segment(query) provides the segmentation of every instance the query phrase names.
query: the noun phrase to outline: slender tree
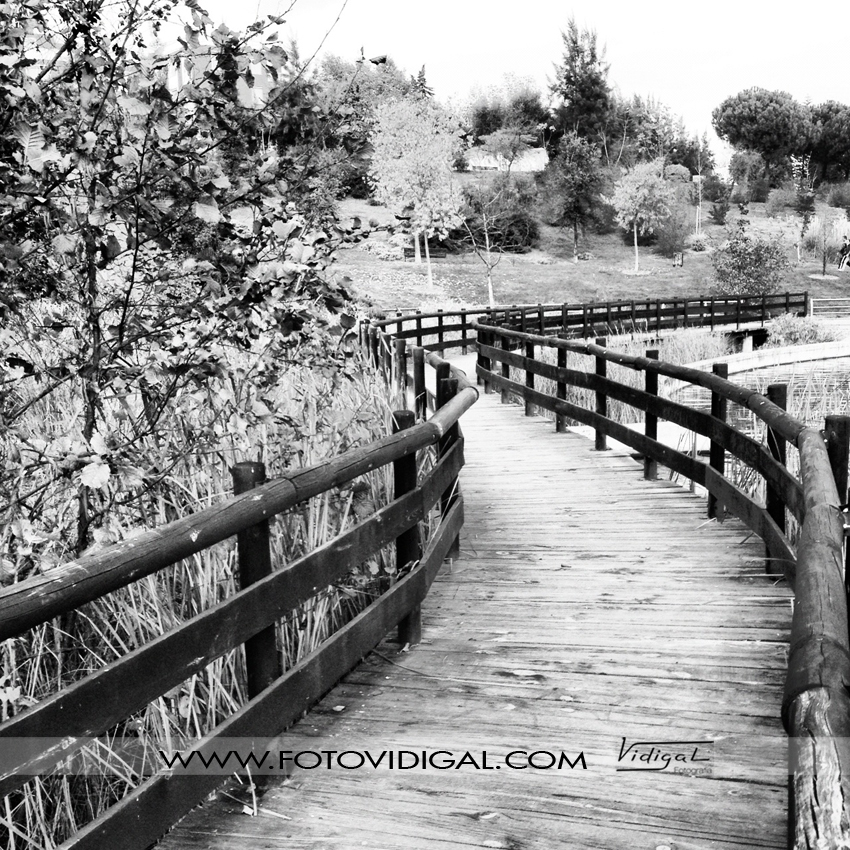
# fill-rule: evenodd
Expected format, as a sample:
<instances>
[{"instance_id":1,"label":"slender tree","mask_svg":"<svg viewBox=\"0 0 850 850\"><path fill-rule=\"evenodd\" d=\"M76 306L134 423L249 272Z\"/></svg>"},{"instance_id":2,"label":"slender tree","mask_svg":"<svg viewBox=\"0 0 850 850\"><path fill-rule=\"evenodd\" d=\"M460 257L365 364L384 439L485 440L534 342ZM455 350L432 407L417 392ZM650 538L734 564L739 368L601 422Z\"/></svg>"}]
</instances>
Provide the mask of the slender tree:
<instances>
[{"instance_id":1,"label":"slender tree","mask_svg":"<svg viewBox=\"0 0 850 850\"><path fill-rule=\"evenodd\" d=\"M638 164L615 184L614 193L610 200L615 209L618 223L625 229L632 231L634 240L635 261L634 272L639 270L638 236L653 233L657 226L669 217L673 193L666 184L661 173L662 161Z\"/></svg>"},{"instance_id":2,"label":"slender tree","mask_svg":"<svg viewBox=\"0 0 850 850\"><path fill-rule=\"evenodd\" d=\"M435 235L444 236L451 227L459 223L458 210L460 202L452 186L452 164L459 145L460 128L449 115L430 99L420 97L386 102L375 111L375 127L372 137L373 153L370 174L376 198L397 213L409 212L411 226L417 246L420 234L424 235L429 287L434 285L427 239Z\"/></svg>"},{"instance_id":3,"label":"slender tree","mask_svg":"<svg viewBox=\"0 0 850 850\"><path fill-rule=\"evenodd\" d=\"M579 230L583 230L590 219L601 188L600 153L597 147L573 132L566 135L560 142L558 154L548 165L545 176L549 204L557 223L571 228L573 236L573 261L578 263L578 246Z\"/></svg>"}]
</instances>

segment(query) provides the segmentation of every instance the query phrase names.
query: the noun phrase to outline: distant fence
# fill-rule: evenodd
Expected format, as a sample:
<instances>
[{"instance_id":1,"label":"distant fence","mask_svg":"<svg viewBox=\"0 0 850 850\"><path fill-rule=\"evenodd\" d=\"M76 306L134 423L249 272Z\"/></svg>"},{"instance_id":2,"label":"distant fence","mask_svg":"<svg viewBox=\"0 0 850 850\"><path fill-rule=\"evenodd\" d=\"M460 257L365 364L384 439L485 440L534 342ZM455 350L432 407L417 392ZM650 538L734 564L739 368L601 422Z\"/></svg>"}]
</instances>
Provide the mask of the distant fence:
<instances>
[{"instance_id":1,"label":"distant fence","mask_svg":"<svg viewBox=\"0 0 850 850\"><path fill-rule=\"evenodd\" d=\"M425 349L440 350L455 347L468 347L476 341L472 323L478 320L522 331L542 334L556 331L570 337L588 338L619 333L652 333L664 330L692 327L740 329L754 324L762 326L775 317L788 313L804 316L809 312L809 293L785 293L767 296L703 297L612 301L575 304L501 305L493 308L475 307L448 311L410 312L382 316L372 320L366 333L375 351L378 347L378 331L423 347L424 335L437 338L424 344Z\"/></svg>"}]
</instances>

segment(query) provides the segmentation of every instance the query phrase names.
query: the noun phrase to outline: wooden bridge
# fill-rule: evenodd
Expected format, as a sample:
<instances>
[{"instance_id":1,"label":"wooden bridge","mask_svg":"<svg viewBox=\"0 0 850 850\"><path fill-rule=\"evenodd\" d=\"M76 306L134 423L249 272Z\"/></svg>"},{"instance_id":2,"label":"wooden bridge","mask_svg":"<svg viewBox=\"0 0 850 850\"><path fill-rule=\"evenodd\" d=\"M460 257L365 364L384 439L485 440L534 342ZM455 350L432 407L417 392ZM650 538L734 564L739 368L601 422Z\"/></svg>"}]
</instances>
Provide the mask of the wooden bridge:
<instances>
[{"instance_id":1,"label":"wooden bridge","mask_svg":"<svg viewBox=\"0 0 850 850\"><path fill-rule=\"evenodd\" d=\"M396 464L396 501L322 552L273 572L216 609L78 685L0 726L0 739L64 734L62 745L3 767L2 794L109 723L270 624L294 603L387 541L396 540L399 561L414 568L382 598L290 671L263 673L263 646L246 648L257 679L252 701L192 751L209 753L250 737L261 752L286 755L285 772L251 794L222 776L176 771L156 775L68 842L67 847L145 847L212 791L217 792L161 841L163 848L310 847L674 848L841 847L849 840L847 777L850 667L839 492L847 494L847 419L828 421L829 456L820 433L795 421L776 404L713 375L610 352L604 345L530 333L510 321L422 315L393 320L396 342L375 324L362 342L419 415L421 425L399 415L399 432L371 448L232 499L186 528L159 532L34 584L0 593L2 638L136 576L266 519L286 505L389 461ZM709 465L655 440L659 417L693 429L713 441ZM712 391L711 416L658 397L658 374L690 381ZM725 477L728 453L739 458L767 481L768 503L760 505ZM770 426L767 448L725 424L726 402L748 406ZM609 398L645 411L645 431L632 431L607 417ZM645 373L643 390L617 383L605 375L611 361ZM477 343L477 354L446 361L422 347L439 329L440 350ZM659 464L706 487L710 501L659 477ZM415 476L416 452L436 442L439 462ZM566 396L567 385L592 390L593 409L580 408ZM784 468L786 444L800 452L801 481ZM436 514L440 522L422 549L416 524ZM566 418L595 427L595 441L565 431ZM590 358L586 372L565 366L567 350ZM470 409L476 392L464 373L488 389ZM401 644L380 640L398 622ZM606 451L608 435L634 451ZM95 700L119 687L122 694L100 707ZM436 371L426 384L426 363Z\"/></svg>"}]
</instances>

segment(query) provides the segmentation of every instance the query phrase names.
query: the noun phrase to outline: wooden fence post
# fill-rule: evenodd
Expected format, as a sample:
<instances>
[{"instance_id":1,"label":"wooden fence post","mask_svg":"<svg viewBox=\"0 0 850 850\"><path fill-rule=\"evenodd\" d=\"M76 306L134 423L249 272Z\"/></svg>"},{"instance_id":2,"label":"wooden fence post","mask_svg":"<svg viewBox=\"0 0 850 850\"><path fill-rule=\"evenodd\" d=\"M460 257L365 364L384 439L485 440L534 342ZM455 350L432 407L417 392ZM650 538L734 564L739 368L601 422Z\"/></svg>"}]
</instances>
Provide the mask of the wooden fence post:
<instances>
[{"instance_id":1,"label":"wooden fence post","mask_svg":"<svg viewBox=\"0 0 850 850\"><path fill-rule=\"evenodd\" d=\"M400 403L405 409L407 406L407 352L406 339L397 337L394 341L395 355L396 385L400 398Z\"/></svg>"},{"instance_id":2,"label":"wooden fence post","mask_svg":"<svg viewBox=\"0 0 850 850\"><path fill-rule=\"evenodd\" d=\"M381 346L381 368L383 376L388 386L391 386L392 380L392 350L390 342L391 337L382 330L379 334Z\"/></svg>"},{"instance_id":3,"label":"wooden fence post","mask_svg":"<svg viewBox=\"0 0 850 850\"><path fill-rule=\"evenodd\" d=\"M368 329L368 349L369 355L373 368L377 369L379 362L378 353L379 355L378 342L378 328L371 324Z\"/></svg>"},{"instance_id":4,"label":"wooden fence post","mask_svg":"<svg viewBox=\"0 0 850 850\"><path fill-rule=\"evenodd\" d=\"M404 531L396 540L396 567L397 573L409 565L415 565L422 556L419 523ZM417 484L417 463L415 451L393 462L394 490L394 500L416 488ZM418 644L421 640L421 609L418 605L398 623L398 639L400 644ZM393 412L393 434L415 425L415 415L412 411L398 410Z\"/></svg>"},{"instance_id":5,"label":"wooden fence post","mask_svg":"<svg viewBox=\"0 0 850 850\"><path fill-rule=\"evenodd\" d=\"M557 365L559 369L566 369L567 365L567 350L564 348L557 348ZM566 400L567 394L567 383L559 380L557 383L556 395L559 400ZM560 414L556 414L556 432L561 433L566 432L567 428L565 415ZM562 335L566 337L566 329Z\"/></svg>"},{"instance_id":6,"label":"wooden fence post","mask_svg":"<svg viewBox=\"0 0 850 850\"><path fill-rule=\"evenodd\" d=\"M245 641L245 658L247 678L247 694L250 699L259 694L282 674L281 659L276 647L276 625L270 625ZM237 534L238 578L239 588L244 589L272 573L269 526L269 520L265 520ZM235 495L242 494L264 483L266 479L265 466L261 462L244 461L235 464L231 471Z\"/></svg>"},{"instance_id":7,"label":"wooden fence post","mask_svg":"<svg viewBox=\"0 0 850 850\"><path fill-rule=\"evenodd\" d=\"M436 405L438 409L442 407L456 396L458 389L458 382L456 378L450 377L450 365L444 362L437 367L437 390ZM456 423L438 440L438 457L443 457L458 440L459 432L458 424ZM458 479L455 477L441 496L441 517L445 517L457 498ZM459 536L452 543L447 553L447 557L452 558L457 557L459 550Z\"/></svg>"},{"instance_id":8,"label":"wooden fence post","mask_svg":"<svg viewBox=\"0 0 850 850\"><path fill-rule=\"evenodd\" d=\"M414 404L414 411L417 418L424 420L427 418L427 393L425 377L425 350L421 347L417 346L412 349L413 386Z\"/></svg>"},{"instance_id":9,"label":"wooden fence post","mask_svg":"<svg viewBox=\"0 0 850 850\"><path fill-rule=\"evenodd\" d=\"M534 389L534 374L526 365L525 386L530 389ZM526 342L525 349L525 355L527 359L534 360L534 344L531 342ZM534 416L533 405L527 398L525 401L525 416Z\"/></svg>"},{"instance_id":10,"label":"wooden fence post","mask_svg":"<svg viewBox=\"0 0 850 850\"><path fill-rule=\"evenodd\" d=\"M501 376L506 379L510 379L510 367L508 363L503 361L501 364ZM501 404L508 404L510 399L510 394L507 388L503 387L501 390L500 399ZM501 340L501 349L506 352L509 348L509 340L506 335L502 335Z\"/></svg>"},{"instance_id":11,"label":"wooden fence post","mask_svg":"<svg viewBox=\"0 0 850 850\"><path fill-rule=\"evenodd\" d=\"M421 347L423 343L422 322L421 311L417 310L416 313L416 345Z\"/></svg>"},{"instance_id":12,"label":"wooden fence post","mask_svg":"<svg viewBox=\"0 0 850 850\"><path fill-rule=\"evenodd\" d=\"M657 416L647 411L645 415L645 436L655 441L658 437L658 421ZM645 374L645 391L655 397L658 393L658 372L647 370ZM657 461L646 454L644 458L644 478L648 480L655 480L657 476ZM658 361L659 357L659 351L654 349L645 351L645 356L649 359Z\"/></svg>"},{"instance_id":13,"label":"wooden fence post","mask_svg":"<svg viewBox=\"0 0 850 850\"><path fill-rule=\"evenodd\" d=\"M766 488L766 509L768 514L784 533L786 526L785 504L779 492L767 483ZM787 447L785 439L773 429L768 427L767 432L767 447L772 457L784 466L787 461ZM770 384L767 389L767 398L783 410L787 410L787 384ZM766 573L781 572L781 570L773 570L769 551L766 547Z\"/></svg>"},{"instance_id":14,"label":"wooden fence post","mask_svg":"<svg viewBox=\"0 0 850 850\"><path fill-rule=\"evenodd\" d=\"M491 346L493 337L490 332L479 331L477 335L478 349L478 362L482 369L488 372L492 371L492 363L491 358L481 353L481 346L486 345ZM480 379L480 383L483 383L485 394L490 394L492 390L491 382L485 377Z\"/></svg>"},{"instance_id":15,"label":"wooden fence post","mask_svg":"<svg viewBox=\"0 0 850 850\"><path fill-rule=\"evenodd\" d=\"M607 395L602 391L597 390L596 393L596 413L607 418ZM599 451L603 451L607 450L607 437L604 431L597 427L595 434L595 450ZM607 377L607 360L597 355L595 365L595 372L597 376L603 378ZM595 339L596 345L603 347L607 346L607 338L600 337Z\"/></svg>"},{"instance_id":16,"label":"wooden fence post","mask_svg":"<svg viewBox=\"0 0 850 850\"><path fill-rule=\"evenodd\" d=\"M461 337L464 341L466 339L467 331L467 311L462 309L461 314ZM468 347L466 343L462 345L461 353L465 356L468 352Z\"/></svg>"},{"instance_id":17,"label":"wooden fence post","mask_svg":"<svg viewBox=\"0 0 850 850\"><path fill-rule=\"evenodd\" d=\"M711 441L710 446L710 466L722 476L725 472L725 449L719 442ZM727 418L727 399L712 390L711 397L711 415L717 419L725 423ZM722 507L718 503L716 496L709 492L708 499L707 512L709 518L717 518L722 521L723 517ZM724 379L728 378L728 363L715 363L712 368L713 373L719 377Z\"/></svg>"},{"instance_id":18,"label":"wooden fence post","mask_svg":"<svg viewBox=\"0 0 850 850\"><path fill-rule=\"evenodd\" d=\"M444 341L443 316L443 312L442 308L437 310L438 316L437 315L438 325L438 342L440 346L439 351L443 351L442 345Z\"/></svg>"},{"instance_id":19,"label":"wooden fence post","mask_svg":"<svg viewBox=\"0 0 850 850\"><path fill-rule=\"evenodd\" d=\"M826 419L825 433L829 458L839 497L842 503L846 505L850 499L848 491L848 464L850 464L850 416L842 415L828 415ZM845 591L850 598L850 547L845 544L845 569L844 573L845 585Z\"/></svg>"},{"instance_id":20,"label":"wooden fence post","mask_svg":"<svg viewBox=\"0 0 850 850\"><path fill-rule=\"evenodd\" d=\"M360 345L362 354L366 357L369 355L369 333L370 323L368 318L367 318L360 322L358 328Z\"/></svg>"}]
</instances>

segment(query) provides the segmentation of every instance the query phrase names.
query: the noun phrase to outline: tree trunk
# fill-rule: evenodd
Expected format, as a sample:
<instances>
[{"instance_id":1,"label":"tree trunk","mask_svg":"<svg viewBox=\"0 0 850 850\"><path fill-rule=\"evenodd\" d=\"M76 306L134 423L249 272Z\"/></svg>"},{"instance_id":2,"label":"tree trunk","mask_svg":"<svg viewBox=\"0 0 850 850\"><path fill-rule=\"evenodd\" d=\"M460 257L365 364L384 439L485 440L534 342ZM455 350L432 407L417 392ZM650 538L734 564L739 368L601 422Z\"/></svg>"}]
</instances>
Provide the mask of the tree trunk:
<instances>
[{"instance_id":1,"label":"tree trunk","mask_svg":"<svg viewBox=\"0 0 850 850\"><path fill-rule=\"evenodd\" d=\"M414 230L414 260L415 264L421 264L422 261L421 254L419 238L419 232Z\"/></svg>"},{"instance_id":2,"label":"tree trunk","mask_svg":"<svg viewBox=\"0 0 850 850\"><path fill-rule=\"evenodd\" d=\"M634 239L635 261L634 271L637 272L639 269L638 237L638 232L637 221L635 220L633 227Z\"/></svg>"},{"instance_id":3,"label":"tree trunk","mask_svg":"<svg viewBox=\"0 0 850 850\"><path fill-rule=\"evenodd\" d=\"M578 225L577 221L573 221L573 259L575 264L579 263L578 262Z\"/></svg>"},{"instance_id":4,"label":"tree trunk","mask_svg":"<svg viewBox=\"0 0 850 850\"><path fill-rule=\"evenodd\" d=\"M425 249L427 273L427 285L428 289L433 289L434 287L430 254L427 235L425 235L423 239Z\"/></svg>"},{"instance_id":5,"label":"tree trunk","mask_svg":"<svg viewBox=\"0 0 850 850\"><path fill-rule=\"evenodd\" d=\"M489 305L491 308L495 308L495 303L492 276L492 271L495 265L492 263L491 250L489 236L489 231L488 220L485 212L483 217L486 254L486 259Z\"/></svg>"}]
</instances>

